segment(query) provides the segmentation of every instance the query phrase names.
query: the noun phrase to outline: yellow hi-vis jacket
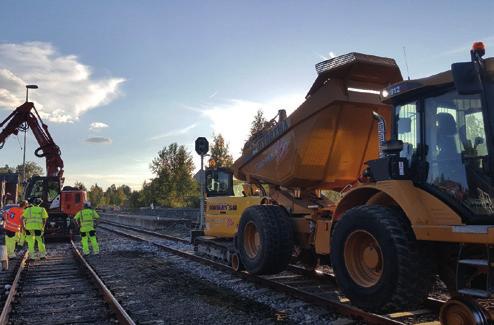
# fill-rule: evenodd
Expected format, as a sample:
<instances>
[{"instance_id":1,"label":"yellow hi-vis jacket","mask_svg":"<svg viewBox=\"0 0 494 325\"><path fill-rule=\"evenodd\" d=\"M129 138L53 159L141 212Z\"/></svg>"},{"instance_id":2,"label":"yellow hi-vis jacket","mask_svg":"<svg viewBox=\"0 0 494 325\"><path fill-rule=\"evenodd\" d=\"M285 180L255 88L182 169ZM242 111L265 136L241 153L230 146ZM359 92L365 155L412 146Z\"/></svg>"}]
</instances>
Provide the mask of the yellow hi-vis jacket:
<instances>
[{"instance_id":1,"label":"yellow hi-vis jacket","mask_svg":"<svg viewBox=\"0 0 494 325\"><path fill-rule=\"evenodd\" d=\"M32 206L25 209L23 213L23 217L25 225L25 230L43 230L45 221L48 217L48 214L45 208L38 206Z\"/></svg>"},{"instance_id":2,"label":"yellow hi-vis jacket","mask_svg":"<svg viewBox=\"0 0 494 325\"><path fill-rule=\"evenodd\" d=\"M94 221L100 218L98 214L95 210L86 208L77 213L74 218L75 220L79 222L80 226L80 231L83 232L88 232L94 230Z\"/></svg>"}]
</instances>

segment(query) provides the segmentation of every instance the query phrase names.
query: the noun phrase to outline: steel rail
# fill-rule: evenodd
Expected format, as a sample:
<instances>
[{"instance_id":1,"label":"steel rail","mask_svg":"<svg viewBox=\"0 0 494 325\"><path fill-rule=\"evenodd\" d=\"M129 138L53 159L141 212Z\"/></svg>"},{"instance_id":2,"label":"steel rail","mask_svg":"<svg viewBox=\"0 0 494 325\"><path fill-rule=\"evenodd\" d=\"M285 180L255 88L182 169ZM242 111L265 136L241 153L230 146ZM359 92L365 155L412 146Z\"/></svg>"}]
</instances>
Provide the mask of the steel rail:
<instances>
[{"instance_id":1,"label":"steel rail","mask_svg":"<svg viewBox=\"0 0 494 325\"><path fill-rule=\"evenodd\" d=\"M138 232L174 241L185 243L192 243L189 239L182 238L164 234L127 225L120 224L112 221L103 220L99 223L106 223L106 224ZM425 303L427 307L436 311L439 311L445 301L436 298L428 297ZM292 272L307 276L314 276L314 271L298 266L293 265L289 265L287 270ZM325 276L328 280L336 282L334 274L326 273L316 275L319 276Z\"/></svg>"},{"instance_id":2,"label":"steel rail","mask_svg":"<svg viewBox=\"0 0 494 325\"><path fill-rule=\"evenodd\" d=\"M208 265L220 270L242 278L242 279L289 294L297 298L318 306L329 307L334 311L342 315L362 320L369 324L382 325L403 325L405 323L377 314L367 312L353 306L303 291L289 285L284 284L265 278L245 272L236 272L228 265L218 262L209 259L195 254L194 253L176 249L162 244L161 243L119 230L106 227L100 225L101 228L106 230L131 239L146 242L155 246L164 251L204 264ZM142 230L131 229L139 233Z\"/></svg>"},{"instance_id":3,"label":"steel rail","mask_svg":"<svg viewBox=\"0 0 494 325\"><path fill-rule=\"evenodd\" d=\"M74 254L76 258L81 265L84 269L90 276L93 283L95 284L102 295L104 300L107 302L117 318L120 324L127 325L134 325L136 324L106 286L94 270L82 255L78 249L73 241L70 242L74 250Z\"/></svg>"},{"instance_id":4,"label":"steel rail","mask_svg":"<svg viewBox=\"0 0 494 325\"><path fill-rule=\"evenodd\" d=\"M166 239L179 242L186 243L190 244L192 242L188 239L182 238L164 234L153 231L148 230L139 228L138 230L134 227L117 223L111 221L103 220L102 220L98 222L100 224L104 223L107 224L120 227L126 229L132 230L147 234Z\"/></svg>"},{"instance_id":5,"label":"steel rail","mask_svg":"<svg viewBox=\"0 0 494 325\"><path fill-rule=\"evenodd\" d=\"M14 280L12 284L8 295L5 301L0 317L0 325L4 325L8 324L9 316L12 309L12 304L14 300L20 281L22 272L25 268L26 261L28 256L28 251L26 250L21 260L15 276Z\"/></svg>"}]
</instances>

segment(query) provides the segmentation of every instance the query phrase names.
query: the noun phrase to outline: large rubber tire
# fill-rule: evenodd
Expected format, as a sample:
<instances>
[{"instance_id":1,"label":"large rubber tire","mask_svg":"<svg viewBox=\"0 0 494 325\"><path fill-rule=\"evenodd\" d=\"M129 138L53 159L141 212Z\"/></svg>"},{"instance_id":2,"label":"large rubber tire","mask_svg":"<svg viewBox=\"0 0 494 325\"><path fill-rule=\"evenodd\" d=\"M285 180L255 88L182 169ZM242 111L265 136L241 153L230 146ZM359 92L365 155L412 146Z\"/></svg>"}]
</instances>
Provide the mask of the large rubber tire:
<instances>
[{"instance_id":1,"label":"large rubber tire","mask_svg":"<svg viewBox=\"0 0 494 325\"><path fill-rule=\"evenodd\" d=\"M291 258L293 247L293 227L287 212L281 207L273 205L257 205L247 208L243 213L240 221L237 239L237 248L239 252L241 262L247 271L254 274L275 274L285 270ZM256 236L255 246L252 242Z\"/></svg>"},{"instance_id":2,"label":"large rubber tire","mask_svg":"<svg viewBox=\"0 0 494 325\"><path fill-rule=\"evenodd\" d=\"M339 287L354 305L366 310L377 312L385 312L397 310L407 310L415 308L425 300L432 284L432 263L418 243L405 215L398 209L375 205L366 205L353 208L347 211L336 225L331 242L331 261ZM378 256L379 262L376 267L376 275L369 283L361 282L359 277L351 274L360 274L354 266L350 271L346 266L364 259L364 255L357 257L350 254L358 250L350 250L354 247L349 244L356 240L355 234L364 234L364 238L369 234L377 243L374 256ZM348 254L345 258L345 248Z\"/></svg>"}]
</instances>

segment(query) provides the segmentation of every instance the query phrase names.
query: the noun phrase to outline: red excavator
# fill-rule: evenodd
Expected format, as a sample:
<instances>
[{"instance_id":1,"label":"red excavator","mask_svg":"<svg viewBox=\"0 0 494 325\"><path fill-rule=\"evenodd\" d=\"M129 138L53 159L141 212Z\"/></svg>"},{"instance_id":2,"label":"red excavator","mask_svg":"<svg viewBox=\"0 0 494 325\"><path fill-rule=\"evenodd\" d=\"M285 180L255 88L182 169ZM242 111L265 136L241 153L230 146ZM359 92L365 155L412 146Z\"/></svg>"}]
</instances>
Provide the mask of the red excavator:
<instances>
[{"instance_id":1,"label":"red excavator","mask_svg":"<svg viewBox=\"0 0 494 325\"><path fill-rule=\"evenodd\" d=\"M74 226L73 217L83 206L86 196L86 192L75 188L66 186L62 188L64 182L63 171L64 164L61 155L61 150L55 143L48 130L48 126L43 122L33 103L27 101L18 107L4 120L0 124L0 149L3 148L6 139L11 135L16 135L20 132L27 132L27 129L31 129L39 145L35 151L35 155L40 158L44 157L46 160L46 176L32 176L24 186L23 198L27 200L34 197L42 198L43 202L42 205L47 209L49 216L45 229L45 237L52 238L70 237L77 230Z\"/></svg>"}]
</instances>

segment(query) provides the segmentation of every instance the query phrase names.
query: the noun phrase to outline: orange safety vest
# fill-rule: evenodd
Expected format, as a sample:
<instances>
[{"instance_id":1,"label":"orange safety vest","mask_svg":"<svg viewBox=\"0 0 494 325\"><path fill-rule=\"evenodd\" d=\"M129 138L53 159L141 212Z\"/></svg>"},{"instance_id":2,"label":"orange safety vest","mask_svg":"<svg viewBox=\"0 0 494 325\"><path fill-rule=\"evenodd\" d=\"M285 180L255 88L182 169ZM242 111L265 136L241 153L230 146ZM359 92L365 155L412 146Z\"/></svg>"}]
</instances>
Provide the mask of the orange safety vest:
<instances>
[{"instance_id":1,"label":"orange safety vest","mask_svg":"<svg viewBox=\"0 0 494 325\"><path fill-rule=\"evenodd\" d=\"M4 229L14 232L18 232L21 231L22 225L22 217L24 209L19 207L12 207L4 213Z\"/></svg>"}]
</instances>

